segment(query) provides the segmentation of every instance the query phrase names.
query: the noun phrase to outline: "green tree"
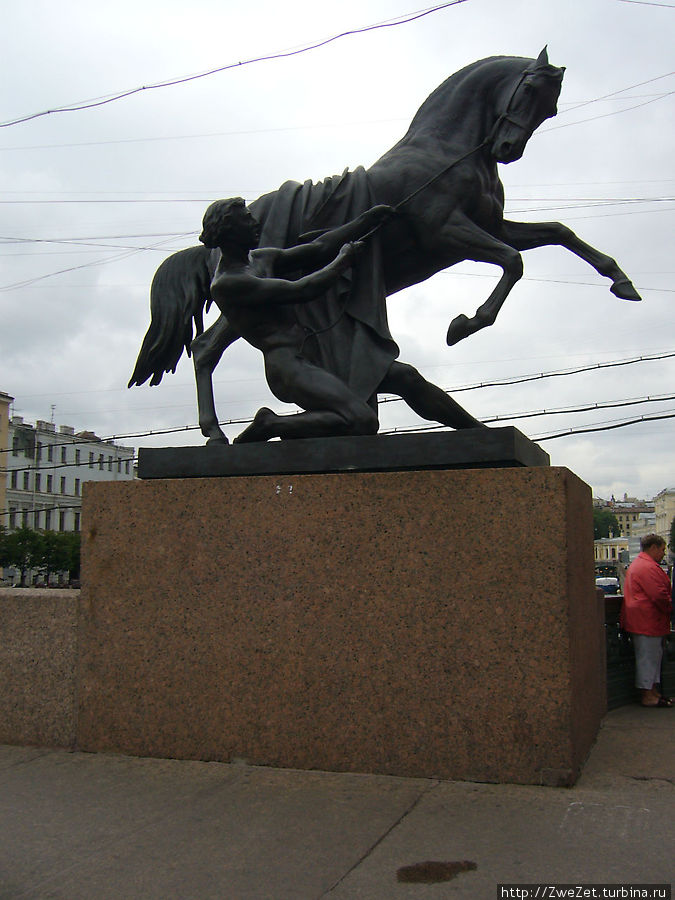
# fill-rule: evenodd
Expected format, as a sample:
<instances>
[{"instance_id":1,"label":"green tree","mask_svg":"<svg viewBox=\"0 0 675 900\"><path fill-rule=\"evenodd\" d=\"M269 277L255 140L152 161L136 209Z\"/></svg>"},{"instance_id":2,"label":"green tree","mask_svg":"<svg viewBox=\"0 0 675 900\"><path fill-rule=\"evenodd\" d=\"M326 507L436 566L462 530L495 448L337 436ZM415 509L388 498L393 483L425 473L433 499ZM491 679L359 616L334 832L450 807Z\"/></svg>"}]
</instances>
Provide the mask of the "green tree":
<instances>
[{"instance_id":1,"label":"green tree","mask_svg":"<svg viewBox=\"0 0 675 900\"><path fill-rule=\"evenodd\" d=\"M70 571L72 564L72 556L71 543L68 532L61 532L47 531L42 534L42 548L39 568L44 575L47 583L51 574L64 571Z\"/></svg>"},{"instance_id":2,"label":"green tree","mask_svg":"<svg viewBox=\"0 0 675 900\"><path fill-rule=\"evenodd\" d=\"M620 532L619 524L615 515L606 508L599 508L595 507L593 512L594 539L608 538L611 529L613 536L618 537Z\"/></svg>"},{"instance_id":3,"label":"green tree","mask_svg":"<svg viewBox=\"0 0 675 900\"><path fill-rule=\"evenodd\" d=\"M79 532L63 532L58 535L62 539L63 555L63 571L68 572L69 581L73 579L79 579L80 575L80 562L81 536Z\"/></svg>"},{"instance_id":4,"label":"green tree","mask_svg":"<svg viewBox=\"0 0 675 900\"><path fill-rule=\"evenodd\" d=\"M12 532L5 534L0 544L0 566L12 566L18 569L21 574L20 585L25 588L28 571L34 568L40 568L43 549L43 539L39 533L23 525L22 527Z\"/></svg>"}]
</instances>

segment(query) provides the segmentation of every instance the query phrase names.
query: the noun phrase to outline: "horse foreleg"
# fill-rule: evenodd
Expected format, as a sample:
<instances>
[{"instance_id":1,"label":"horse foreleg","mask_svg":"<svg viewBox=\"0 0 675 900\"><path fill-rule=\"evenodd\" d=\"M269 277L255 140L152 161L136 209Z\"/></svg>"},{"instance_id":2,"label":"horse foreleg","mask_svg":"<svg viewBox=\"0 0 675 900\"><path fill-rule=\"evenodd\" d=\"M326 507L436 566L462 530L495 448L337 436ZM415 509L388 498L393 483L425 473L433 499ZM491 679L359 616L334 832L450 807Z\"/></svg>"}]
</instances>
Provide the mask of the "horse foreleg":
<instances>
[{"instance_id":1,"label":"horse foreleg","mask_svg":"<svg viewBox=\"0 0 675 900\"><path fill-rule=\"evenodd\" d=\"M214 442L228 443L228 439L219 426L215 406L212 375L226 348L240 336L230 325L225 316L221 315L212 326L194 339L191 345L195 372L199 421L202 434L207 438L207 443Z\"/></svg>"},{"instance_id":2,"label":"horse foreleg","mask_svg":"<svg viewBox=\"0 0 675 900\"><path fill-rule=\"evenodd\" d=\"M637 301L642 300L631 281L614 259L596 249L582 240L568 227L558 222L542 223L521 223L504 220L502 238L511 246L520 251L551 245L562 246L592 266L599 274L612 280L610 291L616 296L622 299Z\"/></svg>"},{"instance_id":3,"label":"horse foreleg","mask_svg":"<svg viewBox=\"0 0 675 900\"><path fill-rule=\"evenodd\" d=\"M454 250L461 249L462 258L482 262L494 264L502 268L503 274L498 283L486 301L478 309L472 319L461 313L451 321L447 334L447 344L451 346L481 329L492 325L511 290L523 274L522 258L517 250L481 229L468 219L460 221L450 220L444 232Z\"/></svg>"}]
</instances>

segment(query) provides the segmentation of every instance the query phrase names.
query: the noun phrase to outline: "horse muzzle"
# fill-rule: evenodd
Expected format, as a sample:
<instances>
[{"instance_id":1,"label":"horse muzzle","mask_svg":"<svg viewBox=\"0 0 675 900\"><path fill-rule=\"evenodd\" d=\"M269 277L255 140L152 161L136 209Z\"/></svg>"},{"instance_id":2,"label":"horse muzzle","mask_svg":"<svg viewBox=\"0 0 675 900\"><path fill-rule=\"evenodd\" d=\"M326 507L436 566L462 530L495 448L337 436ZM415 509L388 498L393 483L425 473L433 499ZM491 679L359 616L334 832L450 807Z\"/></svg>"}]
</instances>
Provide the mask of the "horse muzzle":
<instances>
[{"instance_id":1,"label":"horse muzzle","mask_svg":"<svg viewBox=\"0 0 675 900\"><path fill-rule=\"evenodd\" d=\"M492 155L497 162L507 164L519 160L523 155L529 135L525 135L521 129L506 128L500 131L492 143Z\"/></svg>"}]
</instances>

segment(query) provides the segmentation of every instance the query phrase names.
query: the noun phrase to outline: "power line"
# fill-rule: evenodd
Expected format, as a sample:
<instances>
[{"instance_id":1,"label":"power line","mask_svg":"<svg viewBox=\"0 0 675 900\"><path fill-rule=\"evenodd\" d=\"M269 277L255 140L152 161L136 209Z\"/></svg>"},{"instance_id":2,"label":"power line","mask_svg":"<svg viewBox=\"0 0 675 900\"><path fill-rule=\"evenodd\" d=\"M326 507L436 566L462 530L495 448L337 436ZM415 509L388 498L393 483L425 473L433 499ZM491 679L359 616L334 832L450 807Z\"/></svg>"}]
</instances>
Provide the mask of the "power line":
<instances>
[{"instance_id":1,"label":"power line","mask_svg":"<svg viewBox=\"0 0 675 900\"><path fill-rule=\"evenodd\" d=\"M619 2L623 2L635 4L640 5L646 5L658 7L671 8L675 8L675 4L653 2L653 0L619 0Z\"/></svg>"},{"instance_id":2,"label":"power line","mask_svg":"<svg viewBox=\"0 0 675 900\"><path fill-rule=\"evenodd\" d=\"M491 424L501 422L532 418L575 414L605 409L621 408L648 403L675 400L675 395L669 394L628 399L598 402L584 405L512 413L487 416L480 419L484 424ZM389 429L387 433L401 433L416 432L422 429L430 431L437 430L442 430L447 427L439 423L430 425L421 425L401 426Z\"/></svg>"},{"instance_id":3,"label":"power line","mask_svg":"<svg viewBox=\"0 0 675 900\"><path fill-rule=\"evenodd\" d=\"M454 387L445 391L450 394L490 387L508 386L546 378L577 374L598 369L629 365L644 362L657 361L675 357L675 352L598 363L586 366L529 375L520 376L513 378ZM85 443L100 445L119 441L199 430L200 425L185 425L171 428L124 434L115 434L105 438L87 439L82 437L65 441L55 442L50 446L80 446ZM672 398L665 396L634 398L618 401L608 401L606 405L629 405L637 403L660 401ZM249 418L238 418L220 421L221 426L248 424L253 420ZM561 410L514 414L507 418L523 418L531 416L549 414L567 411ZM569 408L568 413L603 408L603 403L596 403L581 409ZM382 404L401 401L400 397L385 397L378 401ZM12 452L11 448L0 449L0 454ZM54 465L54 468L66 467L71 464ZM420 426L429 429L441 426ZM498 421L498 416L490 421Z\"/></svg>"},{"instance_id":4,"label":"power line","mask_svg":"<svg viewBox=\"0 0 675 900\"><path fill-rule=\"evenodd\" d=\"M294 49L225 65L199 73L139 87L111 95L71 104L28 115L2 123L0 127L7 127L56 113L77 111L99 107L142 92L183 84L236 68L261 62L291 57L326 46L342 38L368 32L382 28L394 27L409 23L449 7L461 4L468 0L449 0L442 4L392 19L340 33L329 38Z\"/></svg>"},{"instance_id":5,"label":"power line","mask_svg":"<svg viewBox=\"0 0 675 900\"><path fill-rule=\"evenodd\" d=\"M675 357L675 352L669 352L664 354L656 354L606 362L547 372L526 375L486 382L482 382L460 386L450 389L446 392L451 394L490 387L510 386L555 377L562 377L607 368L621 367L649 361L657 361ZM401 398L395 397L383 398L379 403L401 402Z\"/></svg>"},{"instance_id":6,"label":"power line","mask_svg":"<svg viewBox=\"0 0 675 900\"><path fill-rule=\"evenodd\" d=\"M579 426L551 434L538 435L530 438L535 441L542 441L580 434L612 430L644 422L658 421L675 418L675 410L664 413L647 414L632 419L606 422L588 426ZM675 399L673 395L667 396L651 397L622 401L610 401L581 408L564 408L553 410L545 410L485 418L480 421L488 423L555 414L567 414L605 408L613 408L641 403ZM384 429L379 434L422 433L445 430L447 426L434 424ZM115 439L154 436L200 429L198 425L119 436ZM29 470L42 472L54 468L63 468L75 465L85 468L82 464L71 463L54 466L40 466L30 465L0 470L0 474L6 474L13 471ZM221 421L219 425L249 424L252 418ZM134 456L123 462L137 462L138 457Z\"/></svg>"},{"instance_id":7,"label":"power line","mask_svg":"<svg viewBox=\"0 0 675 900\"><path fill-rule=\"evenodd\" d=\"M122 260L141 252L160 248L171 241L160 241L153 246L136 248L120 253L106 259L92 261L53 272L30 278L16 283L0 286L0 292L4 292L18 288L27 286L54 276L92 267ZM187 232L182 236L187 237L195 232Z\"/></svg>"},{"instance_id":8,"label":"power line","mask_svg":"<svg viewBox=\"0 0 675 900\"><path fill-rule=\"evenodd\" d=\"M625 427L636 424L675 418L675 411L670 413L640 416L634 419L617 422L611 424L605 423L601 423L595 426L581 427L567 430L552 434L532 437L532 440L539 441L543 441L555 439L572 435L606 431Z\"/></svg>"},{"instance_id":9,"label":"power line","mask_svg":"<svg viewBox=\"0 0 675 900\"><path fill-rule=\"evenodd\" d=\"M545 211L563 209L643 203L674 202L675 197L670 196L654 197L587 198L565 197L560 198L552 197L531 197L527 198L513 197L508 198L510 202L536 202L545 203L564 202L572 205L538 207L516 210L516 212ZM101 204L153 204L206 203L211 198L171 198L137 197L123 199L119 198L55 199L0 199L0 205L69 205L78 204L82 205ZM215 196L216 192L210 195Z\"/></svg>"},{"instance_id":10,"label":"power line","mask_svg":"<svg viewBox=\"0 0 675 900\"><path fill-rule=\"evenodd\" d=\"M538 435L532 436L531 440L537 442L580 434L607 431L645 422L658 421L675 418L675 410L661 414L649 414L632 419L600 423L595 425L575 427L551 434ZM445 429L445 426L431 425L421 425L408 428L396 428L384 430L379 433L383 434L408 433L423 433Z\"/></svg>"},{"instance_id":11,"label":"power line","mask_svg":"<svg viewBox=\"0 0 675 900\"><path fill-rule=\"evenodd\" d=\"M580 102L559 112L558 115L563 115L575 110L591 104L613 98L616 98L616 95L644 86L674 75L675 71L671 71L625 88L614 91L588 101ZM654 99L660 99L666 94L654 95ZM636 99L634 98L620 98L623 99Z\"/></svg>"},{"instance_id":12,"label":"power line","mask_svg":"<svg viewBox=\"0 0 675 900\"><path fill-rule=\"evenodd\" d=\"M619 110L615 110L609 113L601 114L586 119L549 127L536 132L534 136L551 133L556 130L586 123L598 120L604 118L617 115L640 108L675 94L675 91L669 91L654 98L632 106Z\"/></svg>"}]
</instances>

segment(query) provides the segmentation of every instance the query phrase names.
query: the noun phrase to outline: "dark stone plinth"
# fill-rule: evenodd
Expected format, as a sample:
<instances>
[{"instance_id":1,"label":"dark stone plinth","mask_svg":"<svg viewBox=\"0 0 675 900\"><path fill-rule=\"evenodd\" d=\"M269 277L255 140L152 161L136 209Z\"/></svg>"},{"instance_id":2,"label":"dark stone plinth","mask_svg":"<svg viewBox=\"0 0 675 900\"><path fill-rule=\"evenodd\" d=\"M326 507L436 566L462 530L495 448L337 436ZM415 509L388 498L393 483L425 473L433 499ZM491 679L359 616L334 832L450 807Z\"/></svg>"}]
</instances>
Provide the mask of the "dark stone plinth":
<instances>
[{"instance_id":1,"label":"dark stone plinth","mask_svg":"<svg viewBox=\"0 0 675 900\"><path fill-rule=\"evenodd\" d=\"M448 432L347 437L229 445L215 443L192 447L148 448L139 450L139 477L143 479L159 478L214 477L261 474L302 474L351 471L362 472L439 469L529 466L549 466L549 455L512 426L492 429L472 429Z\"/></svg>"},{"instance_id":2,"label":"dark stone plinth","mask_svg":"<svg viewBox=\"0 0 675 900\"><path fill-rule=\"evenodd\" d=\"M177 479L85 484L83 503L83 559L78 662L78 746L84 750L191 759L249 762L273 766L483 781L568 785L576 779L606 709L603 616L594 588L591 490L567 469L542 467L469 470Z\"/></svg>"}]
</instances>

